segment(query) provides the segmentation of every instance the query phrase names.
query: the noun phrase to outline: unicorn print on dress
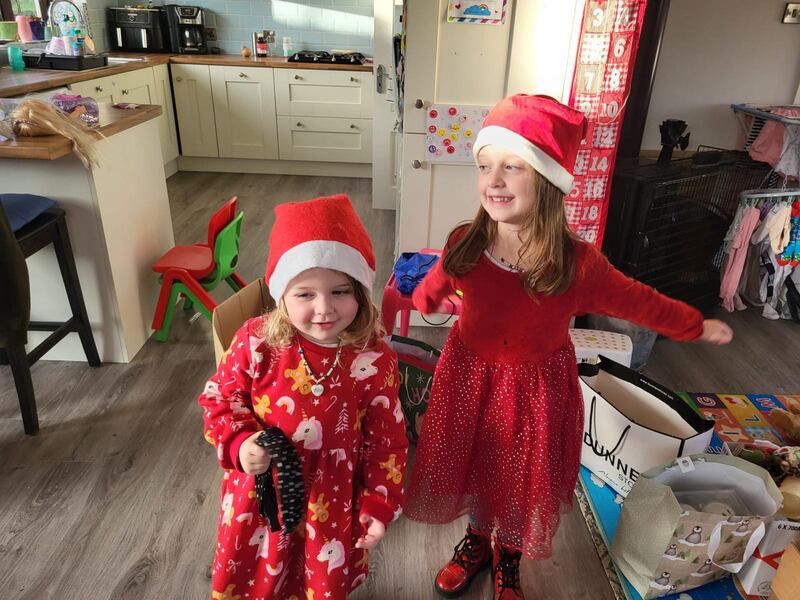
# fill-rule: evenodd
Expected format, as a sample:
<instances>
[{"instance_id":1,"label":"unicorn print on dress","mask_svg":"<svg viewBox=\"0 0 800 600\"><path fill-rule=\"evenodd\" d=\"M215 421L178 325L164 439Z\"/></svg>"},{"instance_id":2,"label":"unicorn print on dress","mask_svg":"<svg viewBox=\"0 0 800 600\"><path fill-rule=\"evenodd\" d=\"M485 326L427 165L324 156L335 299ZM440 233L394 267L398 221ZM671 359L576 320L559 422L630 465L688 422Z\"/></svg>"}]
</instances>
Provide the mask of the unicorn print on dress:
<instances>
[{"instance_id":1,"label":"unicorn print on dress","mask_svg":"<svg viewBox=\"0 0 800 600\"><path fill-rule=\"evenodd\" d=\"M256 528L248 543L250 545L258 545L256 557L267 558L269 555L269 536L267 530L267 528L262 526Z\"/></svg>"},{"instance_id":2,"label":"unicorn print on dress","mask_svg":"<svg viewBox=\"0 0 800 600\"><path fill-rule=\"evenodd\" d=\"M328 563L327 571L329 575L333 570L342 566L345 561L345 553L343 543L336 539L334 539L325 543L322 547L317 557L318 561Z\"/></svg>"},{"instance_id":3,"label":"unicorn print on dress","mask_svg":"<svg viewBox=\"0 0 800 600\"><path fill-rule=\"evenodd\" d=\"M302 419L292 437L292 441L296 443L302 442L304 449L311 450L316 450L322 447L323 432L321 423L314 417Z\"/></svg>"},{"instance_id":4,"label":"unicorn print on dress","mask_svg":"<svg viewBox=\"0 0 800 600\"><path fill-rule=\"evenodd\" d=\"M234 497L233 493L226 493L223 498L221 508L221 514L222 523L227 526L230 526L235 512L233 505L234 501Z\"/></svg>"},{"instance_id":5,"label":"unicorn print on dress","mask_svg":"<svg viewBox=\"0 0 800 600\"><path fill-rule=\"evenodd\" d=\"M367 352L363 352L358 354L352 363L350 375L356 380L361 381L373 376L378 372L378 368L373 363L383 354L379 352L369 351Z\"/></svg>"}]
</instances>

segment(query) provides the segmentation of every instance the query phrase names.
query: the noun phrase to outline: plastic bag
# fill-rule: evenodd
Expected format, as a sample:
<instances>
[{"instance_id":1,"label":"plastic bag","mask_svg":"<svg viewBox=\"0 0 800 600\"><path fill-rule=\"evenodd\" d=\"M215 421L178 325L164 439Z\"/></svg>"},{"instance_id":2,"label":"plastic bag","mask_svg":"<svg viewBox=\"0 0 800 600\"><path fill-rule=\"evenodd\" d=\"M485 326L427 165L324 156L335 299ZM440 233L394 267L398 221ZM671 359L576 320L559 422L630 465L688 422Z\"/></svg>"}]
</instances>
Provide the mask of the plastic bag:
<instances>
[{"instance_id":1,"label":"plastic bag","mask_svg":"<svg viewBox=\"0 0 800 600\"><path fill-rule=\"evenodd\" d=\"M393 271L400 293L410 295L424 277L433 267L439 259L437 255L418 253L420 252L407 252L400 255L393 268Z\"/></svg>"}]
</instances>

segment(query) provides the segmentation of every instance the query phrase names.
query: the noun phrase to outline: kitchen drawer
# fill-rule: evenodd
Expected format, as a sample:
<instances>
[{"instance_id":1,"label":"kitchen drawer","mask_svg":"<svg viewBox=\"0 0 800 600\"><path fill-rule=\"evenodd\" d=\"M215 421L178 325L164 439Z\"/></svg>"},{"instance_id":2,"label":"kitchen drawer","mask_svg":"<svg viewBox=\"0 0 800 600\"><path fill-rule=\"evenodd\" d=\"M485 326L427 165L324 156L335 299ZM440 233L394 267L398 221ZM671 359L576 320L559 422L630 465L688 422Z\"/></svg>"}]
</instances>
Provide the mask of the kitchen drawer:
<instances>
[{"instance_id":1,"label":"kitchen drawer","mask_svg":"<svg viewBox=\"0 0 800 600\"><path fill-rule=\"evenodd\" d=\"M372 119L345 119L339 118L278 116L278 134L280 159L286 160L372 163Z\"/></svg>"},{"instance_id":2,"label":"kitchen drawer","mask_svg":"<svg viewBox=\"0 0 800 600\"><path fill-rule=\"evenodd\" d=\"M114 98L115 102L130 102L140 104L160 104L155 84L154 74L152 68L145 68L120 74L111 77L114 81Z\"/></svg>"},{"instance_id":3,"label":"kitchen drawer","mask_svg":"<svg viewBox=\"0 0 800 600\"><path fill-rule=\"evenodd\" d=\"M68 86L72 93L86 97L90 97L94 99L99 103L113 103L113 95L116 91L115 84L115 76L107 76L71 84Z\"/></svg>"},{"instance_id":4,"label":"kitchen drawer","mask_svg":"<svg viewBox=\"0 0 800 600\"><path fill-rule=\"evenodd\" d=\"M372 118L373 73L357 71L339 71L304 69L275 69L274 73L277 114L287 116Z\"/></svg>"}]
</instances>

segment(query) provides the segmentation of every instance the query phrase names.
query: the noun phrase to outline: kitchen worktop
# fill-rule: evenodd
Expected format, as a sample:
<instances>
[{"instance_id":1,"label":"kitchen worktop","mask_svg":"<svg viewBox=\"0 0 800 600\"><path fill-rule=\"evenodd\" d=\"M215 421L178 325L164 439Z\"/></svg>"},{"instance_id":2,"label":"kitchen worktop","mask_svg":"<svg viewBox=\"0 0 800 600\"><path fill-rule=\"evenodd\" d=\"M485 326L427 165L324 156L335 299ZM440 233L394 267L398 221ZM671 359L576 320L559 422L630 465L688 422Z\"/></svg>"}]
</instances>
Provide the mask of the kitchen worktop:
<instances>
[{"instance_id":1,"label":"kitchen worktop","mask_svg":"<svg viewBox=\"0 0 800 600\"><path fill-rule=\"evenodd\" d=\"M46 160L54 160L69 155L72 151L72 143L66 138L60 135L21 138L0 142L0 158L8 158ZM142 105L135 109L120 109L114 108L109 104L100 104L100 122L99 127L92 130L98 132L98 138L102 136L107 138L147 121L158 117L162 111L161 107L156 105Z\"/></svg>"},{"instance_id":2,"label":"kitchen worktop","mask_svg":"<svg viewBox=\"0 0 800 600\"><path fill-rule=\"evenodd\" d=\"M168 63L217 65L224 66L305 69L372 72L372 65L344 65L324 63L295 63L281 57L257 58L253 57L247 58L237 55L185 55L148 53L113 53L111 57L130 58L142 58L143 60L110 65L105 67L80 71L69 71L37 69L27 69L21 72L12 71L9 67L0 67L0 97L12 97L63 86L84 81Z\"/></svg>"}]
</instances>

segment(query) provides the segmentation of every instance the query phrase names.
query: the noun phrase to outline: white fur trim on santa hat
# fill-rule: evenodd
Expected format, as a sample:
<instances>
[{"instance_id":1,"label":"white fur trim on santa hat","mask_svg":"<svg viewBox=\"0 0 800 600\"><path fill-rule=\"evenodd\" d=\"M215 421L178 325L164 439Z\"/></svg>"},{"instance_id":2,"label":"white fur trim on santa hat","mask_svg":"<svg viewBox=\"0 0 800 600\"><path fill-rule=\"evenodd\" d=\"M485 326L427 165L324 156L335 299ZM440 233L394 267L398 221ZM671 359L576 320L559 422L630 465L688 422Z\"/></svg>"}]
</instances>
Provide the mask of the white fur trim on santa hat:
<instances>
[{"instance_id":1,"label":"white fur trim on santa hat","mask_svg":"<svg viewBox=\"0 0 800 600\"><path fill-rule=\"evenodd\" d=\"M474 158L477 164L478 154L482 148L488 145L495 145L515 154L530 164L537 171L562 191L565 195L570 193L574 179L572 174L555 160L523 136L509 129L494 125L481 128L476 138L473 148Z\"/></svg>"},{"instance_id":2,"label":"white fur trim on santa hat","mask_svg":"<svg viewBox=\"0 0 800 600\"><path fill-rule=\"evenodd\" d=\"M304 271L314 268L326 268L340 271L349 275L364 285L370 293L374 285L375 272L370 267L363 255L351 246L340 242L327 240L313 240L296 245L285 252L280 257L268 282L270 293L275 300L279 301L291 280Z\"/></svg>"}]
</instances>

